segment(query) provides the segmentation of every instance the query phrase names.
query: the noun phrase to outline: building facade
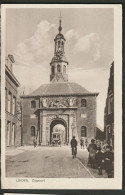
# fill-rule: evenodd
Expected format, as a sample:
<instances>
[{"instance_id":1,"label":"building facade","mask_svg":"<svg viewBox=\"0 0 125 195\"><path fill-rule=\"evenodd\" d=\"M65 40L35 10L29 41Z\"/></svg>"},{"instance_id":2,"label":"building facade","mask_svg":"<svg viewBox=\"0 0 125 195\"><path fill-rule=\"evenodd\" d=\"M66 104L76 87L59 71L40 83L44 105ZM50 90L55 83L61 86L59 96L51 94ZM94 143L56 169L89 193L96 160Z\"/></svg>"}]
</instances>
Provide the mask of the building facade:
<instances>
[{"instance_id":1,"label":"building facade","mask_svg":"<svg viewBox=\"0 0 125 195\"><path fill-rule=\"evenodd\" d=\"M54 130L54 126L60 124L65 127L65 131L62 132L62 135L64 142L69 143L71 140L73 135L75 135L77 140L80 140L81 137L90 139L95 137L96 119L96 99L99 93L92 93L87 90L78 84L76 83L72 83L68 81L68 66L69 64L66 58L65 53L65 39L62 33L61 20L59 22L59 29L58 27L59 32L56 36L54 40L55 44L54 52L54 56L51 61L50 66L51 71L50 76L50 83L41 85L41 86L30 94L21 96L22 100L22 144L25 145L33 144L33 139L37 138L38 143L44 145L51 144L52 140L52 134Z\"/></svg>"},{"instance_id":2,"label":"building facade","mask_svg":"<svg viewBox=\"0 0 125 195\"><path fill-rule=\"evenodd\" d=\"M16 139L16 134L18 121L17 116L17 106L16 108L17 102L17 89L19 86L20 85L18 81L15 77L12 72L13 67L14 59L12 55L8 55L7 59L6 57L5 72L5 118L6 140L6 146L10 146L15 145Z\"/></svg>"},{"instance_id":3,"label":"building facade","mask_svg":"<svg viewBox=\"0 0 125 195\"><path fill-rule=\"evenodd\" d=\"M106 141L109 141L111 146L114 148L114 62L111 64L110 73L108 88L106 102L106 104L104 114L104 129Z\"/></svg>"}]
</instances>

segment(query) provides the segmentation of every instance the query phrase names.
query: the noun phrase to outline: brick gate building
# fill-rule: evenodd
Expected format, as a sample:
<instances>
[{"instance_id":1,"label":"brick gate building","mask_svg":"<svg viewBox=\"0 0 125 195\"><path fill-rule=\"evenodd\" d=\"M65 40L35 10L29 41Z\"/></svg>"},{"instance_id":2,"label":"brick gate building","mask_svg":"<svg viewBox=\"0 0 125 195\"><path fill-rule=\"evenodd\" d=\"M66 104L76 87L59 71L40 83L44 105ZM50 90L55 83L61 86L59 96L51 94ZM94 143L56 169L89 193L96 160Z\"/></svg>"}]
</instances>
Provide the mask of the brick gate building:
<instances>
[{"instance_id":1,"label":"brick gate building","mask_svg":"<svg viewBox=\"0 0 125 195\"><path fill-rule=\"evenodd\" d=\"M90 139L95 137L96 119L96 99L99 93L92 93L87 90L78 84L74 83L68 82L68 62L65 56L65 39L62 33L61 20L58 28L59 32L54 39L55 43L54 57L52 59L50 65L51 70L50 79L50 83L41 85L40 87L30 94L21 96L22 100L22 144L27 145L32 144L35 136L40 144L45 145L52 142L52 133L55 125L60 124L65 127L64 138L65 136L65 142L70 142L74 134L78 140L82 137Z\"/></svg>"}]
</instances>

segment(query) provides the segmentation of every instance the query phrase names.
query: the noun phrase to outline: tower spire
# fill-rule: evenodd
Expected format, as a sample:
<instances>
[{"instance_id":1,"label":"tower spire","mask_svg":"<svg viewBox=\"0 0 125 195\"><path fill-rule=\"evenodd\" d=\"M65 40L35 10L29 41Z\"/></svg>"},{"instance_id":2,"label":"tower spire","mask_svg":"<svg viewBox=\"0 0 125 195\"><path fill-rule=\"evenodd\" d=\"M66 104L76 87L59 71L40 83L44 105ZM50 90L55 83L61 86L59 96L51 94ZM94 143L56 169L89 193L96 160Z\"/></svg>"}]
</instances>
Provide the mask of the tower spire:
<instances>
[{"instance_id":1,"label":"tower spire","mask_svg":"<svg viewBox=\"0 0 125 195\"><path fill-rule=\"evenodd\" d=\"M58 28L59 32L56 36L54 40L55 41L54 56L52 59L50 64L51 68L50 81L53 82L67 82L68 80L67 68L68 62L65 56L65 50L64 48L65 44L65 40L64 35L60 32L62 31L61 22L61 11L60 13L59 22L59 26Z\"/></svg>"},{"instance_id":2,"label":"tower spire","mask_svg":"<svg viewBox=\"0 0 125 195\"><path fill-rule=\"evenodd\" d=\"M59 28L58 29L60 34L62 30L61 23L61 19L62 19L61 15L61 11L60 10L59 22Z\"/></svg>"}]
</instances>

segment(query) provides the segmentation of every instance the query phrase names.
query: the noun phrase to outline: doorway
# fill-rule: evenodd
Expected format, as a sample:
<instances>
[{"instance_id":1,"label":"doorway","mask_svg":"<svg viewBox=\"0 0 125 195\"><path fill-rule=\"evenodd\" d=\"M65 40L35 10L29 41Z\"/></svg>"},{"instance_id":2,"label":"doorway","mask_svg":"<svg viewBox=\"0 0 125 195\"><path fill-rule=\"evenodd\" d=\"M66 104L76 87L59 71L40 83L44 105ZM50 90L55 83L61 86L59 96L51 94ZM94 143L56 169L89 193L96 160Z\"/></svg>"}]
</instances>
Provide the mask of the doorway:
<instances>
[{"instance_id":1,"label":"doorway","mask_svg":"<svg viewBox=\"0 0 125 195\"><path fill-rule=\"evenodd\" d=\"M64 144L67 142L67 135L68 137L67 132L67 126L66 122L62 119L55 119L51 122L50 127L50 145L52 141L52 133L56 132L54 133L60 133L60 135L61 143Z\"/></svg>"}]
</instances>

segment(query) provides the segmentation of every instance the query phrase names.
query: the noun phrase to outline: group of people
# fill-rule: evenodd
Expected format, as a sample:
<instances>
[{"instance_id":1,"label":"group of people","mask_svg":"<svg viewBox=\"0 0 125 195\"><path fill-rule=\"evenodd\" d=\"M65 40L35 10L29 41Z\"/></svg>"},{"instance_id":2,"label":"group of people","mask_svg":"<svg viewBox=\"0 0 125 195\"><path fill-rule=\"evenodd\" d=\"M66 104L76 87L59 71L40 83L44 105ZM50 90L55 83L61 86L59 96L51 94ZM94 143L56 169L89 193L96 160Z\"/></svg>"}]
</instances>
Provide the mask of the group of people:
<instances>
[{"instance_id":1,"label":"group of people","mask_svg":"<svg viewBox=\"0 0 125 195\"><path fill-rule=\"evenodd\" d=\"M102 175L102 169L106 169L104 170L106 171L109 178L111 178L113 173L113 168L114 156L112 150L112 146L111 148L109 141L106 145L105 143L101 148L101 146L97 146L97 144L96 144L94 139L92 139L90 145L89 143L88 149L87 147L89 153L88 166L91 166L93 168L98 168L99 173L97 174Z\"/></svg>"},{"instance_id":2,"label":"group of people","mask_svg":"<svg viewBox=\"0 0 125 195\"><path fill-rule=\"evenodd\" d=\"M112 147L111 147L109 142L108 142L102 146L101 145L97 145L94 139L92 139L90 144L89 144L87 139L86 138L85 145L89 153L88 162L88 166L91 166L91 168L97 168L98 170L98 174L101 175L102 175L102 170L104 169L106 172L109 178L112 178L113 174L113 171L114 155L112 151ZM75 136L73 136L73 139L71 140L72 156L73 154L73 148L76 147L76 152L77 150L77 139L76 141ZM80 142L81 148L84 148L84 140L81 139Z\"/></svg>"},{"instance_id":3,"label":"group of people","mask_svg":"<svg viewBox=\"0 0 125 195\"><path fill-rule=\"evenodd\" d=\"M82 149L83 147L83 150L85 146L87 149L88 145L88 140L86 139L84 143L84 139L81 138L80 142L81 148Z\"/></svg>"}]
</instances>

